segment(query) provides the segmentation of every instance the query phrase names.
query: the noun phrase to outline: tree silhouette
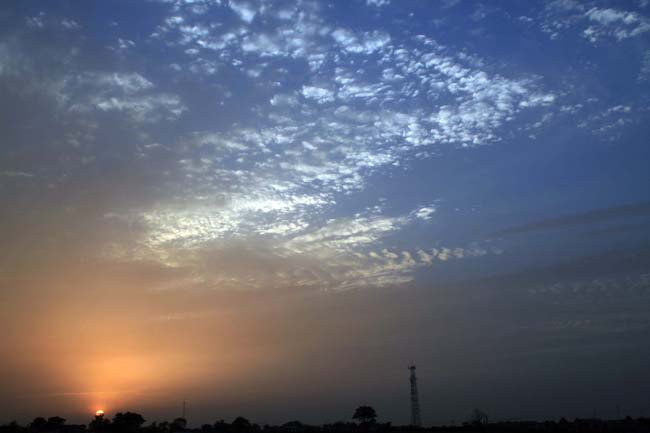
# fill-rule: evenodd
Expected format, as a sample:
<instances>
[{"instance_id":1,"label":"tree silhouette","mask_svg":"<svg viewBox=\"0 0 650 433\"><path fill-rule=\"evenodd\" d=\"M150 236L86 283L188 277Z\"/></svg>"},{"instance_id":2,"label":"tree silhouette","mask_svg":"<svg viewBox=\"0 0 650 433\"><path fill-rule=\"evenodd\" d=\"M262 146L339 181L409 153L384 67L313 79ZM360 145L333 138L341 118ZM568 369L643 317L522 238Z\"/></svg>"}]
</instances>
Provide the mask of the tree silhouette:
<instances>
[{"instance_id":1,"label":"tree silhouette","mask_svg":"<svg viewBox=\"0 0 650 433\"><path fill-rule=\"evenodd\" d=\"M31 430L44 430L47 424L47 420L42 417L38 417L34 419L30 425Z\"/></svg>"},{"instance_id":2,"label":"tree silhouette","mask_svg":"<svg viewBox=\"0 0 650 433\"><path fill-rule=\"evenodd\" d=\"M232 427L235 431L239 431L238 432L251 430L252 426L250 422L250 421L243 417L239 416L232 423Z\"/></svg>"},{"instance_id":3,"label":"tree silhouette","mask_svg":"<svg viewBox=\"0 0 650 433\"><path fill-rule=\"evenodd\" d=\"M120 432L132 432L137 431L141 427L145 420L140 414L132 412L117 412L113 418L113 430Z\"/></svg>"},{"instance_id":4,"label":"tree silhouette","mask_svg":"<svg viewBox=\"0 0 650 433\"><path fill-rule=\"evenodd\" d=\"M374 423L377 417L377 414L373 407L367 406L361 406L356 409L352 418L364 424Z\"/></svg>"},{"instance_id":5,"label":"tree silhouette","mask_svg":"<svg viewBox=\"0 0 650 433\"><path fill-rule=\"evenodd\" d=\"M185 429L187 425L187 421L185 418L179 417L175 419L174 419L170 425L170 431L174 432L183 430Z\"/></svg>"},{"instance_id":6,"label":"tree silhouette","mask_svg":"<svg viewBox=\"0 0 650 433\"><path fill-rule=\"evenodd\" d=\"M221 433L228 432L230 428L230 425L222 419L220 419L214 423L213 428L216 433Z\"/></svg>"},{"instance_id":7,"label":"tree silhouette","mask_svg":"<svg viewBox=\"0 0 650 433\"><path fill-rule=\"evenodd\" d=\"M110 420L106 419L103 414L99 414L101 415L96 415L94 419L90 422L89 426L89 430L95 432L105 432L109 430L111 426Z\"/></svg>"},{"instance_id":8,"label":"tree silhouette","mask_svg":"<svg viewBox=\"0 0 650 433\"><path fill-rule=\"evenodd\" d=\"M166 433L170 431L170 424L168 421L164 421L160 423L159 424L158 429L159 429L158 431L162 433Z\"/></svg>"},{"instance_id":9,"label":"tree silhouette","mask_svg":"<svg viewBox=\"0 0 650 433\"><path fill-rule=\"evenodd\" d=\"M64 418L57 416L52 417L48 418L45 428L49 430L54 430L62 428L65 424L66 420Z\"/></svg>"},{"instance_id":10,"label":"tree silhouette","mask_svg":"<svg viewBox=\"0 0 650 433\"><path fill-rule=\"evenodd\" d=\"M15 420L7 424L0 425L0 433L22 433L24 430Z\"/></svg>"},{"instance_id":11,"label":"tree silhouette","mask_svg":"<svg viewBox=\"0 0 650 433\"><path fill-rule=\"evenodd\" d=\"M476 426L480 426L488 424L489 419L487 414L476 408L472 413L470 416L469 423Z\"/></svg>"}]
</instances>

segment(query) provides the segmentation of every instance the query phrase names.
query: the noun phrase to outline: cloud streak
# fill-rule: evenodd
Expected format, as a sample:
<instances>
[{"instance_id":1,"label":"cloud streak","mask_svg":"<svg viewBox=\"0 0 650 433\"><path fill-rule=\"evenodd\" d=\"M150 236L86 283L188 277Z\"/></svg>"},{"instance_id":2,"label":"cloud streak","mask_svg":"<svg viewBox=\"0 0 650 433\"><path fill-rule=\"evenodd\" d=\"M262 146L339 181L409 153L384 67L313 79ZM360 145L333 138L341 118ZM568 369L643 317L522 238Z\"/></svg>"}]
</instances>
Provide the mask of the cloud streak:
<instances>
[{"instance_id":1,"label":"cloud streak","mask_svg":"<svg viewBox=\"0 0 650 433\"><path fill-rule=\"evenodd\" d=\"M630 218L645 216L650 215L650 202L644 202L640 203L628 204L593 210L576 214L546 219L497 231L492 235L499 236L503 236L521 234L540 231L566 228Z\"/></svg>"}]
</instances>

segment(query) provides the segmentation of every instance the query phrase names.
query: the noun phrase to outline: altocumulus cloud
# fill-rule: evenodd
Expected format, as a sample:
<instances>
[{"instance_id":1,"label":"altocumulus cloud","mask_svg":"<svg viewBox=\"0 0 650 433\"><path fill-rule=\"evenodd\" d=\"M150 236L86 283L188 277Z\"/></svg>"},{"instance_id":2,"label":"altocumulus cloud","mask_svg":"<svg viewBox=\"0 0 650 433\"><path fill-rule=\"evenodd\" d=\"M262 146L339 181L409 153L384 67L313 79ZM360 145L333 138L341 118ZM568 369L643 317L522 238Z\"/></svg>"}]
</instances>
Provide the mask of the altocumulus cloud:
<instances>
[{"instance_id":1,"label":"altocumulus cloud","mask_svg":"<svg viewBox=\"0 0 650 433\"><path fill-rule=\"evenodd\" d=\"M485 59L459 53L423 34L395 34L383 28L360 30L327 23L320 2L276 3L158 1L162 13L147 38L140 40L130 35L119 35L107 48L123 63L149 43L170 51L172 60L158 71L124 68L91 70L77 65L71 56L66 73L52 79L51 89L61 114L79 116L80 132L67 137L67 143L89 151L82 163L94 162L101 137L100 116L109 114L130 128L138 160L160 163L161 170L146 173L167 189L156 202L105 211L104 224L138 228L131 238L110 242L100 256L117 260L153 260L170 267L195 268L215 285L256 287L310 286L336 289L401 283L412 280L415 269L435 263L481 256L493 250L476 245L415 245L397 248L393 240L399 232L436 221L436 206L415 201L406 209L391 208L391 203L354 209L341 203L367 190L374 178L405 170L411 162L432 157L442 148L470 147L500 142L503 129L524 114L535 121L556 104L559 96L543 87L538 77L524 74L503 75ZM178 83L190 80L205 88L219 89L222 106L237 107L241 115L238 122L194 125L185 120L207 109L188 96ZM35 32L45 31L50 22L71 32L84 32L84 24L43 14L32 17L26 24ZM256 274L256 266L213 268L214 259L228 257L230 252L264 264ZM249 85L244 104L238 104L230 88L233 80ZM155 130L163 124L179 126L175 133L163 137ZM389 1L367 2L372 10L384 10ZM4 74L18 66L3 63Z\"/></svg>"},{"instance_id":2,"label":"altocumulus cloud","mask_svg":"<svg viewBox=\"0 0 650 433\"><path fill-rule=\"evenodd\" d=\"M456 55L433 39L420 35L396 39L382 29L361 32L326 23L316 2L306 2L298 9L277 4L260 6L244 2L206 3L205 10L175 1L151 37L173 49L181 46L188 61L176 62L176 73L205 76L207 69L194 66L209 65L212 71L234 67L241 74L256 78L259 88L274 89L267 99L254 107L256 127L240 126L193 132L188 138L181 138L173 151L177 153L177 169L187 179L178 194L185 198L178 203L160 203L156 208L126 211L124 217L145 227L138 249L170 265L195 260L202 255L222 254L227 244L261 242L267 255L279 258L277 272L284 277L275 282L267 275L230 276L229 280L255 286L306 285L340 288L410 281L413 269L439 261L482 255L481 250L463 247L399 251L392 257L386 239L417 221L427 222L435 218L435 208L415 204L412 210L394 217L362 210L348 216L340 213L339 199L366 189L370 177L435 153L436 146L447 145L467 147L499 141L499 129L524 110L538 110L553 105L557 96L541 88L534 77L507 78ZM178 116L186 107L172 99L155 99L144 107L129 106L129 95L151 91L153 83L132 76L106 78L106 90L95 100L84 102L86 108L141 111ZM214 26L209 9L231 10L240 20ZM281 81L291 76L290 70L303 64L312 72L296 85ZM292 282L286 269L300 256L300 278ZM380 68L362 69L355 65L375 62ZM200 158L186 156L193 149L204 149ZM285 61L283 68L271 67L270 59ZM257 18L274 24L262 27L255 25ZM388 2L373 2L370 7L385 6ZM193 254L180 253L189 247Z\"/></svg>"}]
</instances>

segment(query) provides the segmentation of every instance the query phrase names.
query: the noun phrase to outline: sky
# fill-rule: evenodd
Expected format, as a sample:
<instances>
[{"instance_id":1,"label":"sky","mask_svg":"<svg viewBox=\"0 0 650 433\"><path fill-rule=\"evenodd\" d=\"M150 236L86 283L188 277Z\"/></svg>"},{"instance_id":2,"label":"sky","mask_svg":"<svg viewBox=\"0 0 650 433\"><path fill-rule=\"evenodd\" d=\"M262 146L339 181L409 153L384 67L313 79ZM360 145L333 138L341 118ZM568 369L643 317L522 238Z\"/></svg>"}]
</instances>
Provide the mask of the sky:
<instances>
[{"instance_id":1,"label":"sky","mask_svg":"<svg viewBox=\"0 0 650 433\"><path fill-rule=\"evenodd\" d=\"M96 409L138 411L149 421L178 417L186 398L190 426L242 415L259 424L298 420L315 423L349 420L357 405L373 405L382 421L409 423L409 363L417 364L423 424L462 423L478 407L495 420L603 416L650 414L650 308L650 1L551 0L544 2L425 0L273 1L226 0L8 1L0 3L0 347L0 422L61 414L71 422L88 422Z\"/></svg>"}]
</instances>

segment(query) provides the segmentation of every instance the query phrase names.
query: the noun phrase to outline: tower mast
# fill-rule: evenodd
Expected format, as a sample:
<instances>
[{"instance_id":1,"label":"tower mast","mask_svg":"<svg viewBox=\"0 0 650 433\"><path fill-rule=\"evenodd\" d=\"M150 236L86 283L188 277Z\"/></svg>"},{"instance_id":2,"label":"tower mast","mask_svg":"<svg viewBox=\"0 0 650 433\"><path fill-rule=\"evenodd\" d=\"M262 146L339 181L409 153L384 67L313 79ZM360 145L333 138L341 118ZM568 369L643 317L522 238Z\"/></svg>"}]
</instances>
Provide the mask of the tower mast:
<instances>
[{"instance_id":1,"label":"tower mast","mask_svg":"<svg viewBox=\"0 0 650 433\"><path fill-rule=\"evenodd\" d=\"M415 372L416 366L413 364L407 368L410 370L410 386L411 408L411 426L421 427L420 409L417 385L417 380Z\"/></svg>"}]
</instances>

